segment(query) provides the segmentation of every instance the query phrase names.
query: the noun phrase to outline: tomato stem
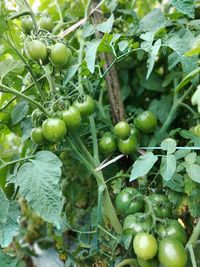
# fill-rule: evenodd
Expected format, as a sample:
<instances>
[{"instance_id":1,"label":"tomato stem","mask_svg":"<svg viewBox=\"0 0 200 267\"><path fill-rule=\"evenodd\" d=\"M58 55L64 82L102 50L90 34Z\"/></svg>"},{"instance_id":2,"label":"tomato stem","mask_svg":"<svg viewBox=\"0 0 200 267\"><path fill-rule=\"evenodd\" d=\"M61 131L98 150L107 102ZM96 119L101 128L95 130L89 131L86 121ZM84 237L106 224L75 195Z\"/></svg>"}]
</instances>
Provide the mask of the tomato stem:
<instances>
[{"instance_id":1,"label":"tomato stem","mask_svg":"<svg viewBox=\"0 0 200 267\"><path fill-rule=\"evenodd\" d=\"M138 267L139 266L136 259L131 259L133 258L129 259L126 259L117 264L116 267L121 267L129 265L130 266L134 267Z\"/></svg>"}]
</instances>

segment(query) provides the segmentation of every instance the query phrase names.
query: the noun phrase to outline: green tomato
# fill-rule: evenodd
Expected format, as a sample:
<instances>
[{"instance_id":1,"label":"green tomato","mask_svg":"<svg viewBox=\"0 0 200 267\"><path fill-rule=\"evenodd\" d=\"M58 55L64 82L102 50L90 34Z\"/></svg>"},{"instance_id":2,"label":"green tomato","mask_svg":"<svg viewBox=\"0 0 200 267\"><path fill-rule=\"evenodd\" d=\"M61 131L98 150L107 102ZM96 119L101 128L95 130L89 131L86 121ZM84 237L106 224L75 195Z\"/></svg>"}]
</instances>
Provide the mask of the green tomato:
<instances>
[{"instance_id":1,"label":"green tomato","mask_svg":"<svg viewBox=\"0 0 200 267\"><path fill-rule=\"evenodd\" d=\"M187 261L187 255L185 250L184 247L181 242L174 238L169 237L162 239L159 245L159 249L158 256L159 260L163 267L186 267Z\"/></svg>"},{"instance_id":2,"label":"green tomato","mask_svg":"<svg viewBox=\"0 0 200 267\"><path fill-rule=\"evenodd\" d=\"M24 33L29 34L33 28L33 22L31 17L29 16L27 17L22 18L21 23L21 27Z\"/></svg>"},{"instance_id":3,"label":"green tomato","mask_svg":"<svg viewBox=\"0 0 200 267\"><path fill-rule=\"evenodd\" d=\"M133 247L136 255L140 258L144 260L149 260L155 257L156 253L157 255L158 246L156 238L153 235L143 232L139 233L134 237L133 243Z\"/></svg>"},{"instance_id":4,"label":"green tomato","mask_svg":"<svg viewBox=\"0 0 200 267\"><path fill-rule=\"evenodd\" d=\"M100 140L99 145L100 151L105 154L109 154L114 153L117 149L117 143L115 138L111 132L108 132L104 134Z\"/></svg>"},{"instance_id":5,"label":"green tomato","mask_svg":"<svg viewBox=\"0 0 200 267\"><path fill-rule=\"evenodd\" d=\"M130 187L128 187L124 189L117 195L116 202L116 207L119 214L123 214L125 216L138 212L143 210L144 206L144 203L143 196L139 191L134 188Z\"/></svg>"},{"instance_id":6,"label":"green tomato","mask_svg":"<svg viewBox=\"0 0 200 267\"><path fill-rule=\"evenodd\" d=\"M127 122L122 121L120 122L119 122L115 125L114 129L114 133L116 137L123 139L127 139L129 137L131 130L130 126Z\"/></svg>"},{"instance_id":7,"label":"green tomato","mask_svg":"<svg viewBox=\"0 0 200 267\"><path fill-rule=\"evenodd\" d=\"M0 114L0 124L11 124L11 117L9 113L7 112L1 111Z\"/></svg>"},{"instance_id":8,"label":"green tomato","mask_svg":"<svg viewBox=\"0 0 200 267\"><path fill-rule=\"evenodd\" d=\"M51 47L50 50L50 58L52 62L55 66L57 66L61 67L67 65L67 62L68 64L71 57L71 52L70 50L65 44L61 43L57 43Z\"/></svg>"},{"instance_id":9,"label":"green tomato","mask_svg":"<svg viewBox=\"0 0 200 267\"><path fill-rule=\"evenodd\" d=\"M174 238L178 240L184 245L185 245L187 240L187 236L185 230L177 220L166 220L166 223L164 224L159 224L157 228L157 230L158 236L162 239L166 237L170 237Z\"/></svg>"},{"instance_id":10,"label":"green tomato","mask_svg":"<svg viewBox=\"0 0 200 267\"><path fill-rule=\"evenodd\" d=\"M42 62L46 61L48 53L46 45L42 42L38 40L32 40L27 44L26 51L27 56L31 58L32 60L37 61L41 60Z\"/></svg>"},{"instance_id":11,"label":"green tomato","mask_svg":"<svg viewBox=\"0 0 200 267\"><path fill-rule=\"evenodd\" d=\"M73 106L70 106L68 109L62 112L62 118L65 123L67 127L68 130L69 128L69 131L74 131L80 126L81 122L81 116L77 108Z\"/></svg>"},{"instance_id":12,"label":"green tomato","mask_svg":"<svg viewBox=\"0 0 200 267\"><path fill-rule=\"evenodd\" d=\"M131 229L134 237L137 233L144 232L149 232L152 228L152 219L149 215L142 213L137 213L129 215L125 218L123 228L126 229Z\"/></svg>"},{"instance_id":13,"label":"green tomato","mask_svg":"<svg viewBox=\"0 0 200 267\"><path fill-rule=\"evenodd\" d=\"M200 124L196 126L195 126L193 130L193 132L196 136L200 137Z\"/></svg>"},{"instance_id":14,"label":"green tomato","mask_svg":"<svg viewBox=\"0 0 200 267\"><path fill-rule=\"evenodd\" d=\"M145 260L138 258L137 259L137 260L139 264L140 267L159 267L159 263L157 259L155 258L149 260Z\"/></svg>"},{"instance_id":15,"label":"green tomato","mask_svg":"<svg viewBox=\"0 0 200 267\"><path fill-rule=\"evenodd\" d=\"M82 102L81 102L77 100L75 101L73 105L78 109L82 117L86 117L92 115L94 112L95 107L94 102L94 100L88 95L87 94Z\"/></svg>"},{"instance_id":16,"label":"green tomato","mask_svg":"<svg viewBox=\"0 0 200 267\"><path fill-rule=\"evenodd\" d=\"M36 126L38 123L43 113L38 109L36 109L32 112L31 117L31 122L33 126Z\"/></svg>"},{"instance_id":17,"label":"green tomato","mask_svg":"<svg viewBox=\"0 0 200 267\"><path fill-rule=\"evenodd\" d=\"M33 141L35 143L39 145L44 144L46 140L43 134L42 128L33 128L31 134L31 138Z\"/></svg>"},{"instance_id":18,"label":"green tomato","mask_svg":"<svg viewBox=\"0 0 200 267\"><path fill-rule=\"evenodd\" d=\"M132 135L125 140L119 139L118 142L118 147L120 152L124 154L131 154L135 152L137 148L138 144L137 138L133 135Z\"/></svg>"},{"instance_id":19,"label":"green tomato","mask_svg":"<svg viewBox=\"0 0 200 267\"><path fill-rule=\"evenodd\" d=\"M54 24L52 20L49 16L44 16L40 18L39 22L40 28L45 30L51 32L54 26Z\"/></svg>"},{"instance_id":20,"label":"green tomato","mask_svg":"<svg viewBox=\"0 0 200 267\"><path fill-rule=\"evenodd\" d=\"M163 219L167 218L171 218L172 216L172 203L171 203L166 195L158 194L153 194L149 196L148 197L148 198L152 203L154 211L156 216ZM147 209L148 211L148 208Z\"/></svg>"},{"instance_id":21,"label":"green tomato","mask_svg":"<svg viewBox=\"0 0 200 267\"><path fill-rule=\"evenodd\" d=\"M135 118L134 123L135 125L141 132L146 133L150 133L154 131L156 129L157 125L157 118L152 112L148 111L143 111L145 112L142 112Z\"/></svg>"},{"instance_id":22,"label":"green tomato","mask_svg":"<svg viewBox=\"0 0 200 267\"><path fill-rule=\"evenodd\" d=\"M51 142L56 143L62 140L67 132L67 129L64 121L58 118L49 118L43 122L42 129L43 134L46 139Z\"/></svg>"},{"instance_id":23,"label":"green tomato","mask_svg":"<svg viewBox=\"0 0 200 267\"><path fill-rule=\"evenodd\" d=\"M139 130L134 126L132 126L131 129L131 133L130 134L136 137L139 144L140 142L141 136Z\"/></svg>"}]
</instances>

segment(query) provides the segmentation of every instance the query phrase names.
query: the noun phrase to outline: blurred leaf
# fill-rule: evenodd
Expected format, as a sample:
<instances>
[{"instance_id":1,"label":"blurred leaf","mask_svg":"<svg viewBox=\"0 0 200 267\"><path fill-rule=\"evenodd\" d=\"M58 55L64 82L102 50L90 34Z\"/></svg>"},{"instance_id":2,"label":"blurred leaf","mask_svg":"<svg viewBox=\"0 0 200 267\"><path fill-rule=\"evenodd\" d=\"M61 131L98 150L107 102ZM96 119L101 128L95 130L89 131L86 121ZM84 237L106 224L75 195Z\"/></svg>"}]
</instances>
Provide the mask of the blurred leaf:
<instances>
[{"instance_id":1,"label":"blurred leaf","mask_svg":"<svg viewBox=\"0 0 200 267\"><path fill-rule=\"evenodd\" d=\"M166 155L168 156L163 156L161 162L160 169L160 173L164 180L169 181L172 177L174 174L176 170L176 159L174 155L170 154Z\"/></svg>"},{"instance_id":2,"label":"blurred leaf","mask_svg":"<svg viewBox=\"0 0 200 267\"><path fill-rule=\"evenodd\" d=\"M176 146L177 144L175 140L171 138L166 138L168 139L163 140L161 144L161 148L166 151L168 152L166 153L174 153L176 150Z\"/></svg>"},{"instance_id":3,"label":"blurred leaf","mask_svg":"<svg viewBox=\"0 0 200 267\"><path fill-rule=\"evenodd\" d=\"M19 122L26 116L29 109L29 105L28 102L24 101L22 101L18 103L13 109L11 114L12 124L15 125Z\"/></svg>"},{"instance_id":4,"label":"blurred leaf","mask_svg":"<svg viewBox=\"0 0 200 267\"><path fill-rule=\"evenodd\" d=\"M171 0L171 4L177 9L181 12L187 15L192 18L194 18L194 8L195 8L194 4L194 0Z\"/></svg>"},{"instance_id":5,"label":"blurred leaf","mask_svg":"<svg viewBox=\"0 0 200 267\"><path fill-rule=\"evenodd\" d=\"M1 251L0 252L0 266L3 267L16 267L16 266L18 259L15 257L11 257L8 255L3 253L5 252Z\"/></svg>"},{"instance_id":6,"label":"blurred leaf","mask_svg":"<svg viewBox=\"0 0 200 267\"><path fill-rule=\"evenodd\" d=\"M102 23L97 25L96 28L98 30L104 33L110 33L112 29L114 21L114 16L112 13L111 15L108 19L108 20Z\"/></svg>"},{"instance_id":7,"label":"blurred leaf","mask_svg":"<svg viewBox=\"0 0 200 267\"><path fill-rule=\"evenodd\" d=\"M5 76L10 72L17 73L21 72L24 66L24 64L19 60L10 59L6 59L0 62L0 74L1 82Z\"/></svg>"},{"instance_id":8,"label":"blurred leaf","mask_svg":"<svg viewBox=\"0 0 200 267\"><path fill-rule=\"evenodd\" d=\"M192 164L186 167L186 171L189 177L194 181L198 183L200 183L200 166L196 164Z\"/></svg>"},{"instance_id":9,"label":"blurred leaf","mask_svg":"<svg viewBox=\"0 0 200 267\"><path fill-rule=\"evenodd\" d=\"M8 212L9 206L9 202L5 194L2 189L1 187L0 190L0 221L1 223L5 223L7 219Z\"/></svg>"},{"instance_id":10,"label":"blurred leaf","mask_svg":"<svg viewBox=\"0 0 200 267\"><path fill-rule=\"evenodd\" d=\"M95 67L95 62L97 50L99 45L101 41L101 39L95 39L87 43L86 52L85 61L86 59L87 66L91 73L94 73Z\"/></svg>"}]
</instances>

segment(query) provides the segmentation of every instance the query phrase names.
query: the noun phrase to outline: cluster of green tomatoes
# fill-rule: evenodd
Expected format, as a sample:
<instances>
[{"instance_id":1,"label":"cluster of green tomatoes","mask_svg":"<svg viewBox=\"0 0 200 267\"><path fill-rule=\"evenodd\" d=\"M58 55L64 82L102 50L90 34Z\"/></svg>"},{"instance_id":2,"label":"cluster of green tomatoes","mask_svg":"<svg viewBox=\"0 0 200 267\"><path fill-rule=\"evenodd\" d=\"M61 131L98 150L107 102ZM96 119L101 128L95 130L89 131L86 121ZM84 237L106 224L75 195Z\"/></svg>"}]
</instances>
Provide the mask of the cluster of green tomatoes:
<instances>
[{"instance_id":1,"label":"cluster of green tomatoes","mask_svg":"<svg viewBox=\"0 0 200 267\"><path fill-rule=\"evenodd\" d=\"M185 230L178 220L173 219L172 210L172 204L166 195L162 194L151 194L145 197L136 189L131 187L127 187L118 194L116 198L116 207L118 214L123 218L123 227L124 235L129 234L133 235L133 249L134 253L137 257L138 263L141 267L186 267L187 261L187 255L184 247L187 241L187 236Z\"/></svg>"},{"instance_id":2,"label":"cluster of green tomatoes","mask_svg":"<svg viewBox=\"0 0 200 267\"><path fill-rule=\"evenodd\" d=\"M48 63L49 61L50 60L54 66L59 67L64 67L68 65L70 61L71 57L71 51L64 43L60 42L58 42L53 45L49 48L46 44L42 39L37 38L28 42L25 46L25 52L28 57L32 60L43 63ZM54 25L52 19L48 16L42 16L39 21L39 24L40 30L44 30L48 32L49 32L53 29ZM30 17L26 17L21 20L21 27L24 33L28 34L32 31L34 26L31 17L29 16Z\"/></svg>"},{"instance_id":3,"label":"cluster of green tomatoes","mask_svg":"<svg viewBox=\"0 0 200 267\"><path fill-rule=\"evenodd\" d=\"M83 99L77 99L73 104L69 106L64 110L60 112L60 116L56 118L48 118L44 120L41 126L32 129L31 137L34 142L39 145L45 144L48 141L52 143L56 143L63 140L67 132L72 133L77 130L80 125L81 125L82 119L86 118L94 113L95 106L94 101L91 96L85 95ZM37 112L33 111L32 117L36 117L35 116ZM34 122L37 118L32 118Z\"/></svg>"},{"instance_id":4,"label":"cluster of green tomatoes","mask_svg":"<svg viewBox=\"0 0 200 267\"><path fill-rule=\"evenodd\" d=\"M130 154L134 153L139 145L140 141L140 133L142 133L147 134L152 132L156 129L157 125L157 119L155 115L150 111L144 111L140 113L139 113L135 119L134 120L134 124L132 125L124 121L121 121L117 123L114 127L113 132L106 132L102 137L100 140L99 145L101 152L105 154L109 154L114 153L117 149L118 148L121 153L126 154Z\"/></svg>"}]
</instances>

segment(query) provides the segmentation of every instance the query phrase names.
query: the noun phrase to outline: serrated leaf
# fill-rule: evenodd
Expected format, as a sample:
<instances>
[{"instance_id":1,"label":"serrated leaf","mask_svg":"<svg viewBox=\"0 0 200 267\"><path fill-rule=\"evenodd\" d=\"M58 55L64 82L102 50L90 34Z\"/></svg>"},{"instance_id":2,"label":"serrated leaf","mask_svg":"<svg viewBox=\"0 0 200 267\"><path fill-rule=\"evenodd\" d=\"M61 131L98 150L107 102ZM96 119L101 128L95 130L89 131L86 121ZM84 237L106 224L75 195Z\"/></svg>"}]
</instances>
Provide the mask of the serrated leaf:
<instances>
[{"instance_id":1,"label":"serrated leaf","mask_svg":"<svg viewBox=\"0 0 200 267\"><path fill-rule=\"evenodd\" d=\"M112 13L111 16L107 19L108 20L102 23L97 25L96 28L98 30L104 33L110 33L112 29L114 21L114 16Z\"/></svg>"},{"instance_id":2,"label":"serrated leaf","mask_svg":"<svg viewBox=\"0 0 200 267\"><path fill-rule=\"evenodd\" d=\"M35 159L25 163L20 167L15 180L16 185L20 186L19 191L22 196L26 199L29 204L30 208L34 210L39 216L48 222L52 223L56 222L61 213L62 207L61 192L59 186L59 181L61 174L61 168L62 164L60 160L56 155L51 152L47 151L41 151L35 154Z\"/></svg>"},{"instance_id":3,"label":"serrated leaf","mask_svg":"<svg viewBox=\"0 0 200 267\"><path fill-rule=\"evenodd\" d=\"M8 247L12 241L14 236L18 233L17 232L19 229L18 217L20 216L20 212L18 203L15 201L10 201L9 206L9 208L6 222L4 223L0 223L0 243L1 247Z\"/></svg>"},{"instance_id":4,"label":"serrated leaf","mask_svg":"<svg viewBox=\"0 0 200 267\"><path fill-rule=\"evenodd\" d=\"M132 172L131 170L130 182L134 180L147 174L149 174L148 173L154 165L158 159L158 157L151 152L147 152L147 153L141 156L134 162Z\"/></svg>"},{"instance_id":5,"label":"serrated leaf","mask_svg":"<svg viewBox=\"0 0 200 267\"><path fill-rule=\"evenodd\" d=\"M200 166L196 164L192 164L186 167L186 171L189 177L194 181L198 183L200 183Z\"/></svg>"},{"instance_id":6,"label":"serrated leaf","mask_svg":"<svg viewBox=\"0 0 200 267\"><path fill-rule=\"evenodd\" d=\"M26 116L29 109L29 105L28 102L24 101L22 101L18 103L13 109L11 114L12 124L15 125L19 122Z\"/></svg>"},{"instance_id":7,"label":"serrated leaf","mask_svg":"<svg viewBox=\"0 0 200 267\"><path fill-rule=\"evenodd\" d=\"M194 18L194 0L171 0L171 3L176 9L192 18Z\"/></svg>"},{"instance_id":8,"label":"serrated leaf","mask_svg":"<svg viewBox=\"0 0 200 267\"><path fill-rule=\"evenodd\" d=\"M176 146L177 144L175 140L171 138L166 138L168 139L163 140L161 144L161 148L166 151L168 152L166 153L174 153L176 150Z\"/></svg>"},{"instance_id":9,"label":"serrated leaf","mask_svg":"<svg viewBox=\"0 0 200 267\"><path fill-rule=\"evenodd\" d=\"M96 55L98 47L101 42L100 38L99 40L95 39L91 41L87 44L86 51L86 53L85 60L87 64L87 66L91 73L94 73L95 67L95 63Z\"/></svg>"},{"instance_id":10,"label":"serrated leaf","mask_svg":"<svg viewBox=\"0 0 200 267\"><path fill-rule=\"evenodd\" d=\"M3 78L10 72L19 73L23 69L24 65L20 60L8 59L6 59L0 62L0 76L1 82Z\"/></svg>"},{"instance_id":11,"label":"serrated leaf","mask_svg":"<svg viewBox=\"0 0 200 267\"><path fill-rule=\"evenodd\" d=\"M152 11L143 18L140 22L139 27L139 31L148 32L156 32L162 28L164 28L168 23L160 9L155 9Z\"/></svg>"},{"instance_id":12,"label":"serrated leaf","mask_svg":"<svg viewBox=\"0 0 200 267\"><path fill-rule=\"evenodd\" d=\"M186 163L189 165L191 165L195 163L197 154L193 152L194 153L189 153L185 158Z\"/></svg>"},{"instance_id":13,"label":"serrated leaf","mask_svg":"<svg viewBox=\"0 0 200 267\"><path fill-rule=\"evenodd\" d=\"M176 159L174 155L170 154L166 155L168 156L163 156L161 162L160 169L160 173L164 180L169 181L172 177L174 174L176 170Z\"/></svg>"},{"instance_id":14,"label":"serrated leaf","mask_svg":"<svg viewBox=\"0 0 200 267\"><path fill-rule=\"evenodd\" d=\"M15 257L11 257L8 255L4 253L2 253L4 252L0 250L0 266L3 267L16 267L16 266L18 259Z\"/></svg>"},{"instance_id":15,"label":"serrated leaf","mask_svg":"<svg viewBox=\"0 0 200 267\"><path fill-rule=\"evenodd\" d=\"M7 217L8 213L9 206L9 202L5 194L1 188L0 189L0 222L2 223L6 222Z\"/></svg>"},{"instance_id":16,"label":"serrated leaf","mask_svg":"<svg viewBox=\"0 0 200 267\"><path fill-rule=\"evenodd\" d=\"M154 64L156 60L159 50L161 46L161 39L158 39L152 47L151 49L149 58L147 62L148 66L147 76L146 79L148 79L153 69Z\"/></svg>"}]
</instances>

